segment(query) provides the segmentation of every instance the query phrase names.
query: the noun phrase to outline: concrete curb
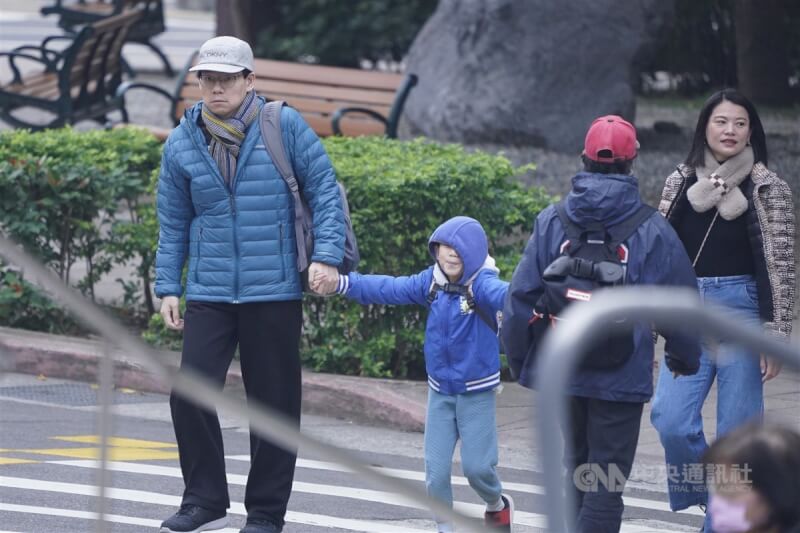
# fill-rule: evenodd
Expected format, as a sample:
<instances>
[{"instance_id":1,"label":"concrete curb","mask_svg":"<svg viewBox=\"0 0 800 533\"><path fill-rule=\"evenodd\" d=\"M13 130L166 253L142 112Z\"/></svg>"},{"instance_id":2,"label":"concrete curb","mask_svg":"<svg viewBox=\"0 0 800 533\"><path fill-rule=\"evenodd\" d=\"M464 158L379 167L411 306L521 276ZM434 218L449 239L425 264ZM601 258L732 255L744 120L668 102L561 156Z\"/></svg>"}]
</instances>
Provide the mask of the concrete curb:
<instances>
[{"instance_id":1,"label":"concrete curb","mask_svg":"<svg viewBox=\"0 0 800 533\"><path fill-rule=\"evenodd\" d=\"M373 425L408 431L422 432L424 428L425 404L391 390L389 382L385 380L319 373L303 370L303 412L346 419L366 425ZM31 374L79 381L96 382L98 373L98 363L106 349L106 344L99 340L63 336L18 329L0 327L0 371ZM169 387L120 350L112 349L115 362L115 385L145 392L168 393ZM229 370L226 382L230 385L242 385L241 369L235 360ZM180 357L179 352L161 351L171 367L177 369Z\"/></svg>"}]
</instances>

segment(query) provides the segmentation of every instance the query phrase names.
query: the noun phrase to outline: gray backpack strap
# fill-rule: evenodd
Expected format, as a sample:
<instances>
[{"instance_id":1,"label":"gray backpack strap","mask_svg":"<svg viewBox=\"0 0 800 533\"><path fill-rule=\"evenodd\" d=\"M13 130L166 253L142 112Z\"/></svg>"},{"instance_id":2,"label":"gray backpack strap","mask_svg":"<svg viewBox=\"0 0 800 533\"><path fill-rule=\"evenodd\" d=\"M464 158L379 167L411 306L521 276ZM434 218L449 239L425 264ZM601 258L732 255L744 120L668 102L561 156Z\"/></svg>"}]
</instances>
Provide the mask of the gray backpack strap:
<instances>
[{"instance_id":1,"label":"gray backpack strap","mask_svg":"<svg viewBox=\"0 0 800 533\"><path fill-rule=\"evenodd\" d=\"M293 196L295 213L294 222L298 258L297 265L298 271L305 271L309 265L309 259L303 227L304 221L307 217L305 207L300 194L298 183L294 175L293 168L287 156L282 137L280 116L284 101L276 100L265 103L260 114L260 124L261 134L267 151L273 163L285 181Z\"/></svg>"}]
</instances>

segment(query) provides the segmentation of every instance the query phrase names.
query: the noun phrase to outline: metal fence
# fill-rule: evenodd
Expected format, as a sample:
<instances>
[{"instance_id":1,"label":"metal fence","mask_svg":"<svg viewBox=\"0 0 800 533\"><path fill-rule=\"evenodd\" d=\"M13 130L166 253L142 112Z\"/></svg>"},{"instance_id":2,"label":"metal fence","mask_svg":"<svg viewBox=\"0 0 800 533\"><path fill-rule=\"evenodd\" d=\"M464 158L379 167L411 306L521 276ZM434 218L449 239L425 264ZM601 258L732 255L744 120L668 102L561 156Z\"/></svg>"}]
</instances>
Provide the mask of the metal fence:
<instances>
[{"instance_id":1,"label":"metal fence","mask_svg":"<svg viewBox=\"0 0 800 533\"><path fill-rule=\"evenodd\" d=\"M542 461L544 470L548 531L572 533L575 526L568 510L572 508L571 491L565 491L561 461L563 452L561 427L566 428L566 383L588 347L620 318L631 317L652 322L659 327L700 327L706 334L723 335L759 353L769 354L795 368L800 368L800 352L783 342L767 336L759 328L743 327L722 308L701 304L697 293L689 290L642 288L629 287L599 294L587 305L573 306L565 317L571 327L557 329L545 340L537 367L539 396L537 436L541 443ZM134 336L74 290L64 285L61 280L4 235L0 235L0 258L22 269L27 279L43 289L78 319L85 327L95 331L109 344L99 370L101 408L98 414L98 425L101 436L100 468L97 482L99 499L96 526L97 533L108 531L109 524L106 520L108 479L108 442L111 426L111 392L113 388L113 346L119 348L187 399L209 409L227 409L247 419L252 429L275 444L290 450L302 448L348 468L383 488L451 520L463 531L482 531L475 521L437 502L406 480L389 477L368 466L354 453L318 441L306 435L276 412L228 396L200 376L186 372L179 373L167 365L153 349Z\"/></svg>"}]
</instances>

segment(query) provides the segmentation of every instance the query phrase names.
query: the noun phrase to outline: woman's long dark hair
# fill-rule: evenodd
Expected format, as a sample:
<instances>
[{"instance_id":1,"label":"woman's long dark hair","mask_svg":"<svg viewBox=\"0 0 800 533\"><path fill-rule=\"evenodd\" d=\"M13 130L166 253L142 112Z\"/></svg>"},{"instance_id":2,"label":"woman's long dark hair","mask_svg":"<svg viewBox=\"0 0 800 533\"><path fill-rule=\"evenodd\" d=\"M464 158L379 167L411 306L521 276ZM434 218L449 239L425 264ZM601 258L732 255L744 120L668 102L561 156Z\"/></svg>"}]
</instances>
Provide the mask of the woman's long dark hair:
<instances>
[{"instance_id":1,"label":"woman's long dark hair","mask_svg":"<svg viewBox=\"0 0 800 533\"><path fill-rule=\"evenodd\" d=\"M727 101L745 108L748 113L751 133L750 142L754 155L754 162L760 162L767 166L767 153L766 140L763 126L757 111L752 102L735 89L728 88L718 91L708 98L700 112L697 123L690 151L684 163L694 168L704 165L704 158L706 143L706 130L712 111L723 101Z\"/></svg>"},{"instance_id":2,"label":"woman's long dark hair","mask_svg":"<svg viewBox=\"0 0 800 533\"><path fill-rule=\"evenodd\" d=\"M704 461L711 465L737 465L746 470L751 487L761 495L770 507L772 523L781 527L780 531L795 531L795 527L800 528L800 433L787 427L749 423L725 435L713 443L704 456Z\"/></svg>"}]
</instances>

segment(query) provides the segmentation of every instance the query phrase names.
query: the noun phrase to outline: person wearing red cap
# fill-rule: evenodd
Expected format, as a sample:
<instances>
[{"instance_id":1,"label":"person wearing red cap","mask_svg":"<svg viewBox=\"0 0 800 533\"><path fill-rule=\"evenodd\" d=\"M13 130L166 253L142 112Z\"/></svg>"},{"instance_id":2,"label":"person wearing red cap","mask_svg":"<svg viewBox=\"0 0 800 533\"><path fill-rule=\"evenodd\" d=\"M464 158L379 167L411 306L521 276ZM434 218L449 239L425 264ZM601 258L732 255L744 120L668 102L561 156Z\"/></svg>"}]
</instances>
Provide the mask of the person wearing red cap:
<instances>
[{"instance_id":1,"label":"person wearing red cap","mask_svg":"<svg viewBox=\"0 0 800 533\"><path fill-rule=\"evenodd\" d=\"M583 234L600 229L606 234L629 235L609 253L619 254L623 283L630 284L696 287L696 280L688 257L672 227L651 208L643 206L636 178L630 173L639 147L634 126L619 116L610 115L595 119L587 133L582 157L584 169L573 178L571 191L563 202L547 207L537 217L532 235L514 272L503 311L502 338L512 372L523 386L532 387L535 382L536 345L546 329L534 325L537 305L544 296L546 287L542 273L557 259L569 254L570 238L576 227ZM651 324L636 322L623 351L631 350L602 368L583 364L571 378L566 392L569 396L568 454L564 459L567 472L567 486L571 487L577 504L575 520L578 531L589 533L619 532L623 510L622 491L634 460L644 403L652 396L654 347ZM696 339L676 332L663 331L670 352L665 365L678 374L693 374L699 367L700 346ZM608 358L604 348L595 348L589 357ZM615 484L598 482L598 471ZM551 530L560 530L558 525L550 525Z\"/></svg>"},{"instance_id":2,"label":"person wearing red cap","mask_svg":"<svg viewBox=\"0 0 800 533\"><path fill-rule=\"evenodd\" d=\"M666 179L659 210L673 226L693 262L702 298L724 306L744 324L760 327L779 338L788 340L791 334L795 299L795 221L792 194L788 184L767 168L766 137L758 113L750 101L735 89L726 89L711 95L700 112L691 149L685 161ZM778 362L729 342L722 338L713 348L703 349L699 373L688 379L676 379L666 371L660 373L650 418L662 441L669 471L680 473L701 462L708 445L703 426L702 407L713 383L717 380L717 438L749 421L760 420L763 414L763 384L776 376L781 369ZM705 506L709 500L705 482L678 476L668 476L670 507L676 511L695 505ZM707 517L705 531L712 531Z\"/></svg>"}]
</instances>

